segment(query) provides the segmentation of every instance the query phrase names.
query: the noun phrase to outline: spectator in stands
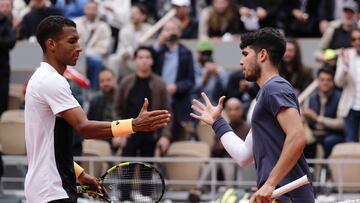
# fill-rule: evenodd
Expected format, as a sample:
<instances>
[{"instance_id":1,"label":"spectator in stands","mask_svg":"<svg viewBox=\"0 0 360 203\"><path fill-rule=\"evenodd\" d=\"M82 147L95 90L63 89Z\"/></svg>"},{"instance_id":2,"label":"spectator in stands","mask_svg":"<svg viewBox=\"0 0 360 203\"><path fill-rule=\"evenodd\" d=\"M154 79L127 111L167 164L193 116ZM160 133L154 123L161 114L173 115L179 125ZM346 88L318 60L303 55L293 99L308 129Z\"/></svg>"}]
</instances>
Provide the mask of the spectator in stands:
<instances>
[{"instance_id":1,"label":"spectator in stands","mask_svg":"<svg viewBox=\"0 0 360 203\"><path fill-rule=\"evenodd\" d=\"M236 98L230 98L226 101L225 105L225 109L224 107L226 117L229 119L229 123L232 128L233 129L235 134L243 140L245 140L246 136L249 131L251 127L250 125L245 122L244 117L244 111L243 106L240 100ZM225 157L230 158L230 156L227 152L219 139L215 138L215 141L211 151L212 153L212 157L225 158ZM224 180L230 181L234 181L235 169L235 165L233 164L225 163L221 165L223 174Z\"/></svg>"},{"instance_id":2,"label":"spectator in stands","mask_svg":"<svg viewBox=\"0 0 360 203\"><path fill-rule=\"evenodd\" d=\"M213 0L212 5L204 9L201 14L199 22L199 35L198 35L200 39L209 37L217 40L222 38L225 34L225 40L229 35L239 35L243 30L243 26L240 20L240 17L235 5L232 0Z\"/></svg>"},{"instance_id":3,"label":"spectator in stands","mask_svg":"<svg viewBox=\"0 0 360 203\"><path fill-rule=\"evenodd\" d=\"M74 20L77 26L77 30L79 35L80 44L83 49L84 53L86 57L86 64L87 68L86 73L90 81L90 86L92 90L97 90L99 85L98 80L99 73L103 66L103 61L105 56L108 52L111 39L111 31L108 25L98 19L98 4L94 1L89 1L86 5L84 10L85 16L80 17Z\"/></svg>"},{"instance_id":4,"label":"spectator in stands","mask_svg":"<svg viewBox=\"0 0 360 203\"><path fill-rule=\"evenodd\" d=\"M265 27L278 27L278 21L277 23L278 16L282 2L282 0L239 0L240 7L239 9L239 13L241 17L241 21L243 22L246 31L253 31Z\"/></svg>"},{"instance_id":5,"label":"spectator in stands","mask_svg":"<svg viewBox=\"0 0 360 203\"><path fill-rule=\"evenodd\" d=\"M16 34L13 28L11 20L7 15L7 10L6 1L0 0L0 65L0 116L7 109L8 105L9 94L10 72L10 58L9 53L11 49L15 46L16 40Z\"/></svg>"},{"instance_id":6,"label":"spectator in stands","mask_svg":"<svg viewBox=\"0 0 360 203\"><path fill-rule=\"evenodd\" d=\"M335 84L343 89L342 96L339 103L339 111L341 116L345 117L345 142L359 142L360 111L360 70L359 66L360 52L360 29L356 28L358 29L353 30L351 34L352 48L345 50L343 50L339 57L337 64L337 68L335 76Z\"/></svg>"},{"instance_id":7,"label":"spectator in stands","mask_svg":"<svg viewBox=\"0 0 360 203\"><path fill-rule=\"evenodd\" d=\"M320 37L321 35L319 28L319 22L318 11L319 5L321 0L313 0L309 1L297 0L290 1L283 1L282 9L280 11L280 26L285 32L287 36L298 37Z\"/></svg>"},{"instance_id":8,"label":"spectator in stands","mask_svg":"<svg viewBox=\"0 0 360 203\"><path fill-rule=\"evenodd\" d=\"M330 156L332 149L335 145L344 141L343 128L344 130L344 118L339 115L338 108L339 102L341 95L341 91L335 88L334 81L334 71L329 67L319 69L317 77L319 84L318 89L313 92L306 103L305 107L302 110L302 114L305 119L308 123L313 135L316 139L316 143L321 144L323 148L324 152L324 158L328 158ZM316 158L314 157L306 157L309 158Z\"/></svg>"},{"instance_id":9,"label":"spectator in stands","mask_svg":"<svg viewBox=\"0 0 360 203\"><path fill-rule=\"evenodd\" d=\"M329 54L325 52L327 49L336 50L343 48L347 48L351 46L351 31L356 27L358 20L358 4L353 0L347 0L342 3L342 18L333 21L329 24L328 28L323 35L320 42L320 47L321 51L317 51L315 55L316 60L323 63L324 65L331 66L335 67L336 63L335 58L336 60L336 54Z\"/></svg>"},{"instance_id":10,"label":"spectator in stands","mask_svg":"<svg viewBox=\"0 0 360 203\"><path fill-rule=\"evenodd\" d=\"M131 5L140 4L144 6L148 12L148 17L149 22L155 22L165 14L168 9L169 11L170 5L170 1L168 0L131 0Z\"/></svg>"},{"instance_id":11,"label":"spectator in stands","mask_svg":"<svg viewBox=\"0 0 360 203\"><path fill-rule=\"evenodd\" d=\"M257 84L256 83L245 80L243 73L244 72L240 69L235 71L230 74L226 88L226 94L227 98L235 97L236 98L240 100L243 106L245 112L244 115L248 112L250 105L252 101L256 96L259 90L259 88Z\"/></svg>"},{"instance_id":12,"label":"spectator in stands","mask_svg":"<svg viewBox=\"0 0 360 203\"><path fill-rule=\"evenodd\" d=\"M28 13L30 9L28 7L29 0L12 0L12 12L13 16L19 20L19 24L20 23L24 15Z\"/></svg>"},{"instance_id":13,"label":"spectator in stands","mask_svg":"<svg viewBox=\"0 0 360 203\"><path fill-rule=\"evenodd\" d=\"M79 17L84 15L84 8L87 3L90 0L56 0L55 8L56 7L60 9L61 9L65 17L73 19L74 18Z\"/></svg>"},{"instance_id":14,"label":"spectator in stands","mask_svg":"<svg viewBox=\"0 0 360 203\"><path fill-rule=\"evenodd\" d=\"M193 89L192 96L195 99L202 100L201 92L205 92L209 97L210 101L215 104L221 96L225 94L225 90L228 78L227 72L225 71L223 67L215 63L213 56L214 46L210 39L203 39L198 42L196 47L198 52L198 60L195 64L194 68L195 74L195 85Z\"/></svg>"},{"instance_id":15,"label":"spectator in stands","mask_svg":"<svg viewBox=\"0 0 360 203\"><path fill-rule=\"evenodd\" d=\"M103 69L99 74L99 82L100 92L91 99L90 102L88 111L87 116L88 114L88 119L94 120L105 121L111 121L114 119L113 112L115 96L116 89L117 83L113 72L109 69ZM112 147L113 151L116 151L117 147L116 145L116 147ZM111 144L111 139L108 139L109 143Z\"/></svg>"},{"instance_id":16,"label":"spectator in stands","mask_svg":"<svg viewBox=\"0 0 360 203\"><path fill-rule=\"evenodd\" d=\"M300 47L298 43L295 39L287 39L286 48L286 50L282 60L279 67L279 72L282 77L289 81L292 86L294 87L296 92L299 93L303 91L313 80L312 68L307 67L303 65Z\"/></svg>"},{"instance_id":17,"label":"spectator in stands","mask_svg":"<svg viewBox=\"0 0 360 203\"><path fill-rule=\"evenodd\" d=\"M113 72L109 69L103 69L99 74L99 82L100 90L99 94L98 94L91 99L88 112L88 119L94 120L105 121L111 121L114 119L113 116L113 111L114 101L116 86L116 80Z\"/></svg>"},{"instance_id":18,"label":"spectator in stands","mask_svg":"<svg viewBox=\"0 0 360 203\"><path fill-rule=\"evenodd\" d=\"M116 78L120 80L123 77L130 73L135 71L135 69L132 58L134 50L138 47L140 43L139 38L151 28L150 24L146 23L147 16L147 12L144 6L140 4L136 4L131 7L131 23L129 23L120 31L119 36L119 40L116 53L110 56L108 62L109 62L108 66L114 71Z\"/></svg>"},{"instance_id":19,"label":"spectator in stands","mask_svg":"<svg viewBox=\"0 0 360 203\"><path fill-rule=\"evenodd\" d=\"M2 13L2 15L7 16L11 21L14 29L16 30L18 27L20 23L20 19L15 15L13 15L13 0L2 0L0 3L0 13Z\"/></svg>"},{"instance_id":20,"label":"spectator in stands","mask_svg":"<svg viewBox=\"0 0 360 203\"><path fill-rule=\"evenodd\" d=\"M140 111L145 98L149 99L149 109L169 109L168 95L164 81L157 75L152 72L152 67L154 64L154 54L152 48L141 46L135 50L135 62L137 66L136 73L128 75L122 80L116 95L115 106L115 110L117 118L126 118L131 115L137 115ZM122 152L122 156L127 157L134 157L138 156L143 157L153 157L157 146L164 152L168 149L170 142L170 134L169 125L160 131L154 132L137 132L127 139L124 144L124 138L113 138L113 144L119 143L123 147ZM130 195L125 191L132 191L128 189L124 189L122 197L122 201L130 199ZM144 174L143 179L151 178ZM135 202L145 202L143 201L138 201L134 199ZM132 187L126 184L123 186Z\"/></svg>"},{"instance_id":21,"label":"spectator in stands","mask_svg":"<svg viewBox=\"0 0 360 203\"><path fill-rule=\"evenodd\" d=\"M20 40L27 39L31 38L29 37L34 37L36 30L37 26L39 25L42 20L49 16L58 15L62 15L62 13L60 9L51 6L47 0L30 0L30 1L29 5L31 9L30 12L25 15L22 20L20 24L19 37ZM35 41L35 37L33 40Z\"/></svg>"},{"instance_id":22,"label":"spectator in stands","mask_svg":"<svg viewBox=\"0 0 360 203\"><path fill-rule=\"evenodd\" d=\"M176 12L175 16L181 21L181 25L182 30L181 37L183 39L196 39L198 34L198 23L194 17L193 19L190 15L190 8L191 4L190 0L172 0L171 3Z\"/></svg>"},{"instance_id":23,"label":"spectator in stands","mask_svg":"<svg viewBox=\"0 0 360 203\"><path fill-rule=\"evenodd\" d=\"M113 39L112 45L113 45L110 49L111 53L113 53L117 50L118 40L119 31L128 23L130 19L130 15L131 1L129 0L99 0L99 18L103 20L108 24L110 25L111 31L111 35Z\"/></svg>"},{"instance_id":24,"label":"spectator in stands","mask_svg":"<svg viewBox=\"0 0 360 203\"><path fill-rule=\"evenodd\" d=\"M165 24L160 33L156 43L153 46L157 53L157 63L154 68L154 72L161 76L165 82L167 91L171 98L170 101L173 114L173 126L172 133L174 140L181 140L186 139L187 131L183 128L183 124L189 124L191 120L189 114L192 112L191 107L191 91L195 83L194 76L194 63L191 51L179 42L179 40L181 33L181 23L178 19L174 18Z\"/></svg>"},{"instance_id":25,"label":"spectator in stands","mask_svg":"<svg viewBox=\"0 0 360 203\"><path fill-rule=\"evenodd\" d=\"M320 0L319 10L318 8L318 10L320 23L319 24L319 28L322 34L323 33L327 30L327 29L329 26L331 21L342 18L343 1L344 2L349 0ZM358 0L356 0L357 5L359 6L360 1Z\"/></svg>"}]
</instances>

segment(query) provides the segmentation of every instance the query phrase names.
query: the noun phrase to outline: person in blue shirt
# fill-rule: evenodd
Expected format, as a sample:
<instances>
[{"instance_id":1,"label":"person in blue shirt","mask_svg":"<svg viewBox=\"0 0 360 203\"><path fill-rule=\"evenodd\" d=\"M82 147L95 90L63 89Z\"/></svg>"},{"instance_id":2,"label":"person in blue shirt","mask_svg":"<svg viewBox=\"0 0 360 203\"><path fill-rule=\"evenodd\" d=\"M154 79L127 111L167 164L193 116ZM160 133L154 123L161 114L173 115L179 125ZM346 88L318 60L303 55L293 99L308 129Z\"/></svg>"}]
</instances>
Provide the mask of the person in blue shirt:
<instances>
[{"instance_id":1,"label":"person in blue shirt","mask_svg":"<svg viewBox=\"0 0 360 203\"><path fill-rule=\"evenodd\" d=\"M227 122L221 116L222 107L225 96L220 98L217 106L213 106L205 93L201 93L206 103L202 103L197 100L193 100L192 108L197 114L192 113L191 116L204 122L212 126L216 135L221 141L226 149L232 157L240 166L250 165L254 160L257 174L257 185L259 189L253 195L250 200L250 203L268 203L273 201L272 193L275 189L306 175L310 176L308 165L303 155L303 150L306 143L304 129L300 115L299 104L293 88L288 81L279 76L278 67L280 61L285 51L286 43L285 39L276 29L270 28L264 28L254 32L241 35L242 42L240 46L243 56L240 61L246 81L254 81L259 85L260 89L256 98L257 103L254 109L251 123L253 127L244 141L237 137ZM314 195L312 186L307 184L284 195L275 198L275 202L310 203L314 203Z\"/></svg>"}]
</instances>

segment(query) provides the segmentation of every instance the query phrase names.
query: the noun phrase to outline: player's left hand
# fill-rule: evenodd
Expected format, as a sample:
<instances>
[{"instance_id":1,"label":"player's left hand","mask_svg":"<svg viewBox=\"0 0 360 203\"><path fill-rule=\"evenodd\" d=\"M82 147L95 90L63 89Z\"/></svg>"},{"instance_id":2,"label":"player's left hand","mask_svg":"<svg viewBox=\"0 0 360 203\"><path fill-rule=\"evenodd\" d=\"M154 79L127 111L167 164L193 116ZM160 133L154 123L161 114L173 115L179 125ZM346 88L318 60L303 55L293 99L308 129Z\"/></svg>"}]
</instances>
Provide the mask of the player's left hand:
<instances>
[{"instance_id":1,"label":"player's left hand","mask_svg":"<svg viewBox=\"0 0 360 203\"><path fill-rule=\"evenodd\" d=\"M250 200L250 203L268 203L272 201L274 199L271 197L273 192L275 189L275 187L267 183L265 183L258 191L254 193Z\"/></svg>"},{"instance_id":2,"label":"player's left hand","mask_svg":"<svg viewBox=\"0 0 360 203\"><path fill-rule=\"evenodd\" d=\"M82 172L78 178L78 182L82 185L90 185L94 186L99 189L101 188L99 183L98 183L96 178L95 177L88 174L84 171L85 172Z\"/></svg>"},{"instance_id":3,"label":"player's left hand","mask_svg":"<svg viewBox=\"0 0 360 203\"><path fill-rule=\"evenodd\" d=\"M106 196L108 196L107 192L104 189L99 183L95 177L88 174L85 171L81 173L81 174L78 178L78 183L79 181L80 185L88 185L99 191ZM95 193L90 193L87 195L89 195L95 198L98 195Z\"/></svg>"},{"instance_id":4,"label":"player's left hand","mask_svg":"<svg viewBox=\"0 0 360 203\"><path fill-rule=\"evenodd\" d=\"M201 93L201 94L205 102L205 104L204 104L199 101L195 99L193 100L193 104L191 107L195 112L199 114L199 115L192 113L189 115L196 119L200 120L209 125L212 126L215 121L220 117L221 117L221 114L223 107L225 96L222 96L219 100L217 106L213 106L210 101L210 100L204 92Z\"/></svg>"}]
</instances>

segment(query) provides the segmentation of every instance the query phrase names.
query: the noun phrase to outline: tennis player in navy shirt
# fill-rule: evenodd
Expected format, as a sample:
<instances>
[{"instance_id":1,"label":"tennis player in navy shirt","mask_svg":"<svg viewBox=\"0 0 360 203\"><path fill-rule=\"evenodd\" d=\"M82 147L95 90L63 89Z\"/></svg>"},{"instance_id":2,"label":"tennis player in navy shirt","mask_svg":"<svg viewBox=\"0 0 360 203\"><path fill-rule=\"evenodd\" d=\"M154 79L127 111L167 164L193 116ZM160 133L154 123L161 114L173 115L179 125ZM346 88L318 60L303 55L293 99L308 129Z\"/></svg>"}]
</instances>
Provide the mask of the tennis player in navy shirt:
<instances>
[{"instance_id":1,"label":"tennis player in navy shirt","mask_svg":"<svg viewBox=\"0 0 360 203\"><path fill-rule=\"evenodd\" d=\"M284 38L277 29L269 28L264 28L255 32L243 34L241 38L242 41L240 45L243 56L240 61L246 81L254 81L260 86L260 90L256 98L257 103L254 109L251 123L253 127L244 141L236 136L229 125L221 116L223 102L225 97L221 97L217 106L213 106L210 102L206 94L202 93L205 103L194 100L192 107L196 114L192 112L191 116L204 122L212 126L216 135L221 141L225 148L236 162L241 166L246 166L255 161L257 176L257 185L259 189L250 199L250 203L268 203L274 200L271 196L274 190L305 175L310 176L308 165L303 155L303 150L306 144L304 129L300 115L300 110L298 101L292 86L283 78L279 76L278 69L278 65L285 51L286 43ZM276 198L274 202L310 203L314 203L313 185L307 184L284 195Z\"/></svg>"}]
</instances>

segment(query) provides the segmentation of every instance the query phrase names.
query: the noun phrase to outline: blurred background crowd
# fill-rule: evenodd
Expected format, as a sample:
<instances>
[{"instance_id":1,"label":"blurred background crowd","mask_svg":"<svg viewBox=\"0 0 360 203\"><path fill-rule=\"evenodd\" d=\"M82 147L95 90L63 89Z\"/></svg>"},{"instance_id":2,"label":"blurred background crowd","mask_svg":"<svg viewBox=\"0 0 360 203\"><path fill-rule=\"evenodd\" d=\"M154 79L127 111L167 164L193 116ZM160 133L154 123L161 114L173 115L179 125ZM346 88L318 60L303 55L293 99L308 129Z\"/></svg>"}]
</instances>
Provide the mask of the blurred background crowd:
<instances>
[{"instance_id":1,"label":"blurred background crowd","mask_svg":"<svg viewBox=\"0 0 360 203\"><path fill-rule=\"evenodd\" d=\"M306 158L328 158L336 144L359 141L360 107L360 57L359 0L353 0L106 0L0 0L0 113L5 117L9 103L10 76L11 72L9 54L16 43L34 43L36 28L40 21L50 15L62 15L75 21L80 38L79 42L83 50L82 55L85 59L84 78L72 68L65 75L69 80L73 93L87 112L89 119L109 121L137 116L145 97L149 99L151 109L168 109L172 114L171 124L158 132L138 133L128 138L116 138L104 141L111 149L111 155L152 157L156 155L165 156L173 143L181 141L201 141L204 124L194 121L190 116L192 99L202 99L200 93L204 91L215 105L222 94L227 96L224 113L237 135L244 140L250 127L251 110L259 88L256 84L245 80L240 67L230 69L217 62L214 53L218 44L224 42L239 45L241 33L249 32L265 27L276 27L287 37L286 52L279 66L280 75L289 81L299 95L311 84L316 85L302 102L302 115L307 131L308 144L305 150ZM313 55L319 67L308 67L304 65L298 38L319 38L319 46ZM172 9L176 12L151 39L144 39L143 35L151 30L156 22ZM219 141L206 138L212 157L229 157ZM83 155L83 139L79 136L75 136L74 145L74 155ZM192 52L182 41L191 40L196 42L196 53ZM224 170L222 179L232 179L233 172Z\"/></svg>"}]
</instances>

